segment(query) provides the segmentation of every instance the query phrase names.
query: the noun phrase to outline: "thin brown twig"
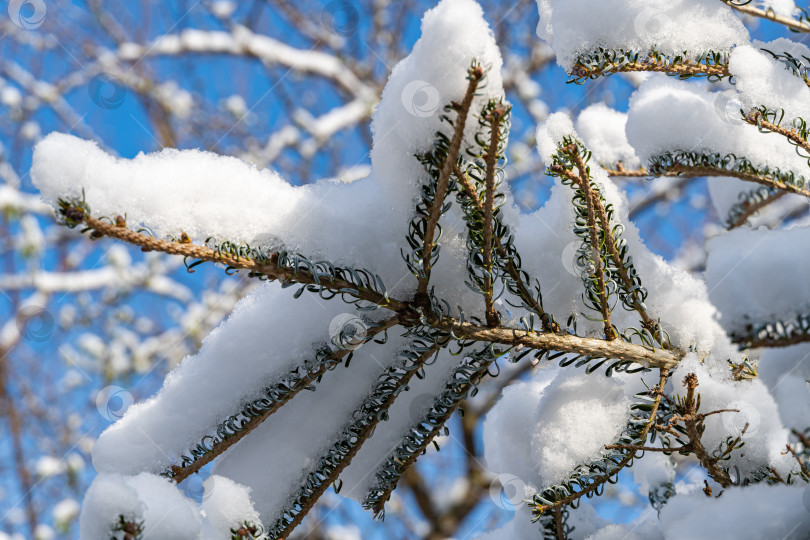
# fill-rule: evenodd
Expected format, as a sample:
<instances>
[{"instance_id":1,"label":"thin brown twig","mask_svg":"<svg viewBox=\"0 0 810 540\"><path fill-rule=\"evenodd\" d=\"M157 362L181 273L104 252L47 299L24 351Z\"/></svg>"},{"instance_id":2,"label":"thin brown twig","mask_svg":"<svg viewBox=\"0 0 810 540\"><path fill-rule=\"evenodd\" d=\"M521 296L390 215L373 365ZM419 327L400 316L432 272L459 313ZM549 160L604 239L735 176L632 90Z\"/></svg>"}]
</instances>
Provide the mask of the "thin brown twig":
<instances>
[{"instance_id":1,"label":"thin brown twig","mask_svg":"<svg viewBox=\"0 0 810 540\"><path fill-rule=\"evenodd\" d=\"M683 383L687 388L687 394L684 401L684 414L674 416L672 421L683 421L686 434L689 439L687 450L694 454L700 463L707 471L712 478L725 488L731 485L732 481L727 471L721 468L718 464L719 459L710 455L703 445L701 439L703 431L703 420L709 414L698 414L697 409L697 403L695 390L698 385L697 375L690 373L684 379Z\"/></svg>"},{"instance_id":2,"label":"thin brown twig","mask_svg":"<svg viewBox=\"0 0 810 540\"><path fill-rule=\"evenodd\" d=\"M560 166L561 172L571 180L579 185L585 196L588 228L593 252L594 274L597 280L597 293L600 298L600 308L603 319L605 336L607 340L615 340L617 336L611 322L611 315L605 279L605 273L599 253L599 242L595 207L588 173L580 156L577 145L571 144L563 150L574 159L578 170L578 175Z\"/></svg>"},{"instance_id":3,"label":"thin brown twig","mask_svg":"<svg viewBox=\"0 0 810 540\"><path fill-rule=\"evenodd\" d=\"M485 312L487 323L491 326L497 326L499 317L494 307L493 301L492 256L493 220L495 189L495 179L498 156L498 148L500 140L500 123L505 111L502 107L496 107L487 117L490 129L490 141L485 158L486 170L486 179L484 209L483 263L487 273L484 286Z\"/></svg>"},{"instance_id":4,"label":"thin brown twig","mask_svg":"<svg viewBox=\"0 0 810 540\"><path fill-rule=\"evenodd\" d=\"M271 253L267 262L223 253L205 246L173 241L157 239L149 235L136 232L124 226L114 225L91 216L74 207L75 212L74 217L78 218L81 212L80 220L93 231L92 236L96 238L107 236L138 246L145 251L157 251L169 254L179 255L192 259L224 264L233 268L248 270L252 276L263 276L273 280L288 281L304 284L317 284L331 290L350 289L358 292L356 297L397 312L409 312L409 304L386 296L375 291L358 286L346 280L335 278L330 280L322 276L318 280L302 267L298 271L278 266L278 253Z\"/></svg>"},{"instance_id":5,"label":"thin brown twig","mask_svg":"<svg viewBox=\"0 0 810 540\"><path fill-rule=\"evenodd\" d=\"M744 14L772 21L785 26L792 30L799 32L810 32L810 24L790 18L778 15L771 10L765 10L746 5L739 5L730 0L720 0L730 7Z\"/></svg>"},{"instance_id":6,"label":"thin brown twig","mask_svg":"<svg viewBox=\"0 0 810 540\"><path fill-rule=\"evenodd\" d=\"M439 175L434 201L431 207L424 235L423 251L422 255L423 265L423 275L418 279L417 298L426 299L430 278L431 268L431 260L435 233L441 214L448 188L450 176L456 163L463 138L467 119L477 87L484 75L484 70L480 65L469 69L469 81L465 95L461 103L454 106L457 112L454 134L450 144L446 158Z\"/></svg>"},{"instance_id":7,"label":"thin brown twig","mask_svg":"<svg viewBox=\"0 0 810 540\"><path fill-rule=\"evenodd\" d=\"M810 472L804 463L799 456L796 450L788 443L786 445L786 452L788 452L792 455L799 465L801 472L803 477L810 479Z\"/></svg>"},{"instance_id":8,"label":"thin brown twig","mask_svg":"<svg viewBox=\"0 0 810 540\"><path fill-rule=\"evenodd\" d=\"M729 229L737 228L745 224L748 220L750 218L763 208L780 199L788 193L785 191L779 191L763 199L752 204L748 203L743 203L743 211L740 215L729 227Z\"/></svg>"},{"instance_id":9,"label":"thin brown twig","mask_svg":"<svg viewBox=\"0 0 810 540\"><path fill-rule=\"evenodd\" d=\"M736 178L747 181L801 195L810 198L810 190L769 176L762 176L714 167L694 167L679 165L671 170L683 176L702 177L719 176Z\"/></svg>"},{"instance_id":10,"label":"thin brown twig","mask_svg":"<svg viewBox=\"0 0 810 540\"><path fill-rule=\"evenodd\" d=\"M676 351L654 350L620 340L607 341L600 339L548 332L532 332L504 327L493 328L464 323L452 318L428 317L429 323L437 329L452 330L456 336L508 345L522 345L537 350L549 350L586 355L596 358L616 358L635 362L648 367L673 368L680 360L682 355ZM273 256L270 264L218 252L208 247L159 239L130 230L126 226L112 225L83 213L80 220L100 236L109 236L140 247L149 251L158 251L227 265L233 268L250 270L252 276L260 276L305 284L315 283L314 277L302 268L298 272L272 264ZM318 283L331 290L349 289L357 292L356 297L376 304L400 315L400 324L409 325L414 314L412 304L356 285L340 279L327 281L322 276Z\"/></svg>"},{"instance_id":11,"label":"thin brown twig","mask_svg":"<svg viewBox=\"0 0 810 540\"><path fill-rule=\"evenodd\" d=\"M744 118L745 122L751 125L756 126L761 130L765 130L782 135L797 146L810 153L810 143L805 139L794 129L788 129L772 123L765 119L761 111L755 109Z\"/></svg>"},{"instance_id":12,"label":"thin brown twig","mask_svg":"<svg viewBox=\"0 0 810 540\"><path fill-rule=\"evenodd\" d=\"M544 310L531 293L528 288L514 262L513 258L509 257L505 249L498 239L495 246L500 258L507 260L506 270L517 286L520 298L540 317L544 330L552 332L559 332L559 327ZM479 211L483 213L484 209L479 197L474 187L466 174L461 171L458 167L454 167L454 173L465 194L469 197Z\"/></svg>"},{"instance_id":13,"label":"thin brown twig","mask_svg":"<svg viewBox=\"0 0 810 540\"><path fill-rule=\"evenodd\" d=\"M618 66L608 63L603 67L594 69L589 69L579 65L574 68L572 76L579 80L596 77L606 74L638 72L661 72L684 76L711 76L726 77L731 76L727 64L714 65L699 64L689 61L677 64L671 64L648 57L646 62L642 61Z\"/></svg>"}]
</instances>

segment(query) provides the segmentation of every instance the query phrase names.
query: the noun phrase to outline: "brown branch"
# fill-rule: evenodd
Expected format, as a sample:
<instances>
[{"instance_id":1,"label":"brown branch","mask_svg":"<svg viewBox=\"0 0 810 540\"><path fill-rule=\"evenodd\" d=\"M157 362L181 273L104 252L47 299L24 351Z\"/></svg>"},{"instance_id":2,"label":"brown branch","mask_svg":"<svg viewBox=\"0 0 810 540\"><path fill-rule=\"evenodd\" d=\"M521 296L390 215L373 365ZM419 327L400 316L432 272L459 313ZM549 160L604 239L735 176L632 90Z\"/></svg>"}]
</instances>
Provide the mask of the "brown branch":
<instances>
[{"instance_id":1,"label":"brown branch","mask_svg":"<svg viewBox=\"0 0 810 540\"><path fill-rule=\"evenodd\" d=\"M732 481L727 471L718 466L719 459L711 456L702 444L701 439L703 431L703 420L707 415L697 414L697 402L695 396L695 390L698 385L698 381L695 373L690 373L684 379L683 383L687 388L687 394L684 401L684 414L673 417L673 420L682 420L689 440L687 450L693 453L712 478L725 488L731 485Z\"/></svg>"},{"instance_id":2,"label":"brown branch","mask_svg":"<svg viewBox=\"0 0 810 540\"><path fill-rule=\"evenodd\" d=\"M240 430L212 445L209 451L199 457L193 462L183 467L175 465L170 467L172 481L178 484L205 466L259 426L268 418L302 391L303 391L329 370L324 362L319 362L313 370L308 372L293 385L283 399L276 402L260 415L252 417L247 421L240 425ZM380 324L369 329L366 337L368 339L398 324L399 320L397 315L384 320ZM350 353L352 349L342 349L334 352L330 357L339 362Z\"/></svg>"},{"instance_id":3,"label":"brown branch","mask_svg":"<svg viewBox=\"0 0 810 540\"><path fill-rule=\"evenodd\" d=\"M761 338L757 338L753 335L732 335L732 342L743 345L747 348L779 348L792 346L798 344L810 342L810 333L804 333L798 332L786 337L774 336L768 336Z\"/></svg>"},{"instance_id":4,"label":"brown branch","mask_svg":"<svg viewBox=\"0 0 810 540\"><path fill-rule=\"evenodd\" d=\"M772 21L785 26L792 30L799 32L810 32L810 24L798 20L777 15L771 10L766 10L760 9L746 5L740 5L736 4L731 0L720 0L730 7L744 14Z\"/></svg>"},{"instance_id":5,"label":"brown branch","mask_svg":"<svg viewBox=\"0 0 810 540\"><path fill-rule=\"evenodd\" d=\"M743 212L729 227L729 229L737 228L745 224L748 220L750 218L763 208L778 200L788 193L785 191L779 191L755 203L743 203Z\"/></svg>"},{"instance_id":6,"label":"brown branch","mask_svg":"<svg viewBox=\"0 0 810 540\"><path fill-rule=\"evenodd\" d=\"M452 330L456 337L509 345L521 345L537 350L551 350L586 355L603 358L614 358L636 362L647 367L673 368L680 360L682 354L671 351L652 349L618 340L609 341L566 334L529 332L522 330L506 328L491 328L462 323L452 318L437 319L432 317L427 319L436 329ZM291 269L279 268L277 264L265 263L242 257L235 257L204 246L157 239L128 229L124 226L112 225L82 213L81 220L98 235L113 237L150 251L158 251L227 265L237 269L247 269L253 275L307 284L315 284L315 278L303 268L297 272ZM380 293L359 287L345 280L335 279L327 281L321 276L319 284L331 290L348 289L357 291L356 297L379 305L400 315L400 325L412 325L414 310L411 303L385 296Z\"/></svg>"},{"instance_id":7,"label":"brown branch","mask_svg":"<svg viewBox=\"0 0 810 540\"><path fill-rule=\"evenodd\" d=\"M673 448L657 447L651 447L640 445L618 444L613 444L611 445L606 445L605 448L608 449L620 449L641 451L650 452L656 452L669 453L681 451L685 451L686 447Z\"/></svg>"},{"instance_id":8,"label":"brown branch","mask_svg":"<svg viewBox=\"0 0 810 540\"><path fill-rule=\"evenodd\" d=\"M802 476L805 478L810 479L810 472L800 457L795 449L788 443L786 446L786 452L782 453L784 454L788 452L792 455L797 462L800 468Z\"/></svg>"},{"instance_id":9,"label":"brown branch","mask_svg":"<svg viewBox=\"0 0 810 540\"><path fill-rule=\"evenodd\" d=\"M417 295L421 298L425 298L428 288L431 270L431 259L435 233L448 189L449 179L457 160L464 134L467 119L477 87L484 75L484 68L479 66L469 69L469 82L464 98L460 104L454 104L457 114L454 134L450 144L446 158L440 171L434 200L430 210L423 241L423 251L422 255L424 275L418 279Z\"/></svg>"},{"instance_id":10,"label":"brown branch","mask_svg":"<svg viewBox=\"0 0 810 540\"><path fill-rule=\"evenodd\" d=\"M486 319L489 326L498 326L499 316L494 307L493 300L492 260L493 228L493 222L496 170L498 159L498 148L500 140L500 123L506 110L501 106L497 106L486 118L490 128L490 141L485 158L486 168L486 179L484 209L483 263L487 273L484 286L485 310Z\"/></svg>"},{"instance_id":11,"label":"brown branch","mask_svg":"<svg viewBox=\"0 0 810 540\"><path fill-rule=\"evenodd\" d=\"M480 326L450 318L440 320L428 319L429 324L435 328L453 332L454 337L468 340L528 347L534 350L546 350L561 351L599 358L613 358L631 361L650 368L672 369L677 365L682 357L682 353L672 350L648 348L617 339L609 341L602 339L581 337L569 334L539 333L504 327L495 328Z\"/></svg>"},{"instance_id":12,"label":"brown branch","mask_svg":"<svg viewBox=\"0 0 810 540\"><path fill-rule=\"evenodd\" d=\"M716 167L697 167L678 165L670 170L681 176L696 177L732 177L770 187L801 195L810 198L810 190L777 179L773 177L740 172Z\"/></svg>"},{"instance_id":13,"label":"brown branch","mask_svg":"<svg viewBox=\"0 0 810 540\"><path fill-rule=\"evenodd\" d=\"M607 63L601 68L589 69L577 64L573 69L571 75L576 80L580 80L618 73L643 72L659 72L682 76L710 76L727 77L731 76L727 64L715 65L698 64L689 60L678 64L670 64L661 60L657 60L652 57L647 57L647 62L643 61L622 65Z\"/></svg>"},{"instance_id":14,"label":"brown branch","mask_svg":"<svg viewBox=\"0 0 810 540\"><path fill-rule=\"evenodd\" d=\"M321 276L317 279L307 270L301 267L298 271L278 266L278 253L271 253L267 262L228 254L203 246L188 243L157 239L149 235L132 231L124 225L115 225L96 219L73 206L66 211L74 212L70 218L83 223L92 230L91 237L96 238L107 236L138 246L144 251L157 251L204 261L224 264L233 268L249 270L251 277L260 276L273 280L319 285L331 290L350 289L358 292L356 297L396 312L409 312L409 304L393 299L375 291L358 286L346 280L336 278L332 279Z\"/></svg>"},{"instance_id":15,"label":"brown branch","mask_svg":"<svg viewBox=\"0 0 810 540\"><path fill-rule=\"evenodd\" d=\"M755 109L744 118L745 122L751 125L756 126L763 132L773 132L782 135L795 145L810 153L810 143L805 139L794 129L788 129L772 123L765 119L761 111ZM806 158L808 156L801 156Z\"/></svg>"},{"instance_id":16,"label":"brown branch","mask_svg":"<svg viewBox=\"0 0 810 540\"><path fill-rule=\"evenodd\" d=\"M605 280L605 274L599 252L599 242L595 211L594 199L587 170L579 154L578 145L572 144L562 150L574 159L578 170L578 175L558 165L558 171L577 184L584 192L587 211L587 220L593 254L594 266L594 274L597 280L597 290L600 300L600 308L603 319L605 336L609 340L615 340L617 336L611 323L609 301Z\"/></svg>"},{"instance_id":17,"label":"brown branch","mask_svg":"<svg viewBox=\"0 0 810 540\"><path fill-rule=\"evenodd\" d=\"M544 310L531 293L528 288L514 262L513 257L509 257L505 249L498 239L495 247L501 259L507 260L506 271L513 280L518 288L519 296L525 304L540 317L544 330L552 332L559 332L560 328ZM465 193L471 200L479 211L483 213L484 209L479 197L474 187L466 174L461 171L458 167L454 167L454 173L459 183L462 187Z\"/></svg>"},{"instance_id":18,"label":"brown branch","mask_svg":"<svg viewBox=\"0 0 810 540\"><path fill-rule=\"evenodd\" d=\"M8 391L8 351L0 348L0 412L7 420L12 442L12 452L17 474L25 505L25 512L30 532L33 538L39 520L32 495L33 495L34 483L27 465L23 442L23 422L13 398Z\"/></svg>"}]
</instances>

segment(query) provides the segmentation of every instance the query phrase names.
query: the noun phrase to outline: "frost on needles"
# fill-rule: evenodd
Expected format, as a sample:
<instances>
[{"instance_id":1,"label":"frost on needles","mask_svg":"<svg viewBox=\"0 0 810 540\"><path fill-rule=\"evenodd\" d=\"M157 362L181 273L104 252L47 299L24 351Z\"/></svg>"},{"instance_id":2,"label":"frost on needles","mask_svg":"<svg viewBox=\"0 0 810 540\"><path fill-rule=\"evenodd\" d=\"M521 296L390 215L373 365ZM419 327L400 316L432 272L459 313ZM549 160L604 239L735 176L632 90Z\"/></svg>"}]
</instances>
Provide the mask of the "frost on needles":
<instances>
[{"instance_id":1,"label":"frost on needles","mask_svg":"<svg viewBox=\"0 0 810 540\"><path fill-rule=\"evenodd\" d=\"M794 410L810 411L810 398L777 388L810 344L810 308L795 292L806 288L800 279L785 278L771 288L745 291L794 264L808 235L805 225L772 232L745 226L756 205L782 192L806 198L808 173L806 47L785 39L753 44L732 5L706 0L571 2L539 0L539 36L553 46L559 63L576 83L615 73L654 72L633 95L626 115L599 103L582 111L575 125L566 113L553 113L537 130L537 150L554 182L550 197L536 213L520 213L504 175L511 109L503 90L500 53L480 7L471 0L444 0L425 14L414 50L393 69L372 122L371 174L353 182L328 180L301 187L233 158L196 150L170 150L123 160L71 135L51 134L36 147L31 178L65 225L184 258L189 268L208 261L265 281L167 377L161 389L105 431L92 449L96 478L82 506L81 531L86 538L283 538L289 534L330 486L380 516L403 474L447 429L446 422L465 403L475 403L478 385L514 363L536 362L542 368L507 387L483 423L484 452L493 483L519 480L520 507L511 521L485 538L697 538L683 520L752 503L784 519L763 525L766 537L810 529L810 513L799 512L808 477L807 421ZM731 188L712 188L715 206L729 215L729 229L709 242L706 281L668 263L648 249L630 219L629 203L613 179L629 176L708 177ZM628 468L660 515L627 526L606 524L588 503ZM201 504L173 487L214 461ZM701 481L675 481L676 456L690 456ZM722 534L752 531L750 519L722 523ZM203 36L187 35L177 43L194 48ZM427 89L430 103L416 102L414 94ZM741 263L740 253L753 245L756 254ZM795 374L785 384L796 389L803 375ZM727 493L722 499L705 497L713 489Z\"/></svg>"}]
</instances>

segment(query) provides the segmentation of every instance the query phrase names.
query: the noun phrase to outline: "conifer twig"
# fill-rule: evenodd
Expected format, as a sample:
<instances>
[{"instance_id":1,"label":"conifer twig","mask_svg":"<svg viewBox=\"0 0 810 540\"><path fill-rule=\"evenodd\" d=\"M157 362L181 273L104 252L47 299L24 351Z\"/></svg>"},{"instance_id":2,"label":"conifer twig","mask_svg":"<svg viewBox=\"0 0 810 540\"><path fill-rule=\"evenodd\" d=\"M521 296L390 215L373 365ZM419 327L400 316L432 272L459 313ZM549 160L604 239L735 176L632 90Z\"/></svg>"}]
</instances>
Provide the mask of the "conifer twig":
<instances>
[{"instance_id":1,"label":"conifer twig","mask_svg":"<svg viewBox=\"0 0 810 540\"><path fill-rule=\"evenodd\" d=\"M594 269L593 273L597 280L597 293L600 299L600 308L603 319L605 336L607 340L614 340L617 336L611 321L611 315L605 277L605 270L599 252L600 241L598 235L598 229L594 199L591 188L589 175L579 154L579 150L576 144L571 144L562 150L573 158L578 169L578 175L559 165L559 172L577 184L583 190L587 212L587 223L590 237L591 247L594 251L593 263Z\"/></svg>"},{"instance_id":2,"label":"conifer twig","mask_svg":"<svg viewBox=\"0 0 810 540\"><path fill-rule=\"evenodd\" d=\"M495 246L497 252L500 258L507 260L506 270L509 275L514 281L518 289L519 297L540 317L544 330L551 332L559 332L559 327L545 311L530 292L528 287L519 272L512 257L508 257L507 253L500 240L496 239ZM461 171L458 167L455 167L454 173L465 194L469 197L479 211L483 213L484 209L479 197L474 187L466 174Z\"/></svg>"},{"instance_id":3,"label":"conifer twig","mask_svg":"<svg viewBox=\"0 0 810 540\"><path fill-rule=\"evenodd\" d=\"M184 466L173 465L169 469L172 481L178 484L193 474L197 473L200 469L223 453L256 428L301 392L314 383L327 372L327 365L321 361L314 370L309 371L292 385L289 392L285 395L283 400L277 401L259 415L254 416L239 426L239 430L218 442L214 443L209 451L197 457L195 461ZM383 320L378 325L368 328L366 338L368 339L395 326L399 323L399 319L396 315ZM342 361L353 349L340 349L331 354L332 358L336 361Z\"/></svg>"},{"instance_id":4,"label":"conifer twig","mask_svg":"<svg viewBox=\"0 0 810 540\"><path fill-rule=\"evenodd\" d=\"M454 104L457 115L453 137L450 143L449 149L438 178L436 192L424 233L422 258L424 274L418 280L417 294L419 298L426 299L431 270L431 260L435 233L444 205L444 200L448 191L449 179L457 160L464 134L467 119L477 87L484 75L484 68L478 65L469 69L469 80L465 96L460 104Z\"/></svg>"},{"instance_id":5,"label":"conifer twig","mask_svg":"<svg viewBox=\"0 0 810 540\"><path fill-rule=\"evenodd\" d=\"M494 308L493 300L492 257L493 231L493 220L495 189L495 179L498 156L498 148L500 140L500 123L505 111L502 106L497 106L491 112L486 119L490 126L490 137L489 146L485 157L486 169L486 179L484 209L484 230L483 253L483 263L486 270L484 293L485 303L485 314L487 322L490 326L497 326L499 317Z\"/></svg>"}]
</instances>

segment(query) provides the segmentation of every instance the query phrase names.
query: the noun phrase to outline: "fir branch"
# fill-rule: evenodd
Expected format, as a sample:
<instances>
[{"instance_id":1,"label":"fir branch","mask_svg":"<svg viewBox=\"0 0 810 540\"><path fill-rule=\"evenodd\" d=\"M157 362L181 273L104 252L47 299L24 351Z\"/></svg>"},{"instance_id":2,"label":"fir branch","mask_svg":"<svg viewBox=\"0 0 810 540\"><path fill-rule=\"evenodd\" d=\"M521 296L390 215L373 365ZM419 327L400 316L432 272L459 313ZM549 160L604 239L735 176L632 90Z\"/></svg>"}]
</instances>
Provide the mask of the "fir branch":
<instances>
[{"instance_id":1,"label":"fir branch","mask_svg":"<svg viewBox=\"0 0 810 540\"><path fill-rule=\"evenodd\" d=\"M535 296L531 293L527 284L531 281L527 274L519 270L515 260L519 258L519 254L509 255L500 239L496 239L495 246L499 259L505 262L505 271L512 281L515 294L519 297L529 311L533 312L540 317L544 330L548 332L559 332L560 328L552 316L547 313ZM454 170L454 174L462 188L462 193L468 198L478 212L483 214L484 209L479 196L468 176L457 167Z\"/></svg>"},{"instance_id":2,"label":"fir branch","mask_svg":"<svg viewBox=\"0 0 810 540\"><path fill-rule=\"evenodd\" d=\"M591 53L579 56L571 69L569 83L583 84L587 80L618 73L641 72L660 72L683 79L694 77L708 77L709 81L716 82L731 75L728 69L728 54L711 51L697 55L693 61L687 51L673 56L665 55L654 49L644 53L619 49L606 49L601 47Z\"/></svg>"},{"instance_id":3,"label":"fir branch","mask_svg":"<svg viewBox=\"0 0 810 540\"><path fill-rule=\"evenodd\" d=\"M792 31L797 32L810 32L810 20L807 13L804 9L798 8L802 11L799 20L778 15L771 9L764 10L749 6L751 0L720 0L730 7L744 14L769 20L785 26Z\"/></svg>"},{"instance_id":4,"label":"fir branch","mask_svg":"<svg viewBox=\"0 0 810 540\"><path fill-rule=\"evenodd\" d=\"M718 153L711 153L687 151L672 151L651 158L650 169L650 174L656 177L671 173L686 177L731 177L796 194L810 198L810 190L806 186L806 180L792 171L782 171L776 168L765 167L757 168L746 157L738 157L732 154L722 155Z\"/></svg>"},{"instance_id":5,"label":"fir branch","mask_svg":"<svg viewBox=\"0 0 810 540\"><path fill-rule=\"evenodd\" d=\"M649 314L644 303L646 292L641 286L641 282L636 274L631 258L627 255L623 245L621 247L626 253L620 254L615 235L621 230L620 225L612 227L598 188L590 192L593 207L598 217L602 229L606 247L623 287L626 297L630 297L630 303L624 297L623 301L626 305L630 304L639 314L642 320L642 325L663 348L672 348L658 321L654 320ZM578 150L578 145L573 145L574 150L573 157L577 168L580 172L581 185L591 184L589 169L585 164Z\"/></svg>"},{"instance_id":6,"label":"fir branch","mask_svg":"<svg viewBox=\"0 0 810 540\"><path fill-rule=\"evenodd\" d=\"M363 506L378 516L383 515L384 507L403 474L414 464L444 427L446 423L458 408L462 401L475 392L476 387L487 373L491 365L507 351L496 351L490 344L480 351L473 351L449 378L443 391L436 399L428 411L410 431L393 451L377 472L377 485L372 488L363 502Z\"/></svg>"},{"instance_id":7,"label":"fir branch","mask_svg":"<svg viewBox=\"0 0 810 540\"><path fill-rule=\"evenodd\" d=\"M485 156L486 168L486 179L484 209L483 265L486 271L484 292L485 302L485 311L487 323L491 326L497 326L500 318L493 305L492 251L493 239L493 218L495 194L495 183L496 169L500 154L499 150L501 133L500 128L500 122L508 111L502 106L495 106L484 119L490 128L490 142Z\"/></svg>"},{"instance_id":8,"label":"fir branch","mask_svg":"<svg viewBox=\"0 0 810 540\"><path fill-rule=\"evenodd\" d=\"M585 204L584 216L590 241L589 246L593 253L589 258L594 270L590 273L595 282L596 306L601 313L606 340L613 340L618 337L611 322L611 308L609 303L606 274L601 254L603 244L600 238L600 231L598 227L590 177L579 154L578 144L571 143L560 147L554 163L549 169L553 174L563 176L577 186L581 193L577 193L576 197L583 199ZM570 159L556 159L560 155L565 156ZM569 160L574 160L570 167L568 166ZM573 172L573 167L577 167L577 173Z\"/></svg>"},{"instance_id":9,"label":"fir branch","mask_svg":"<svg viewBox=\"0 0 810 540\"><path fill-rule=\"evenodd\" d=\"M746 123L756 126L763 133L767 133L771 132L779 134L786 138L792 144L797 147L797 152L810 163L810 156L802 155L798 152L799 147L810 153L810 142L808 142L808 131L806 123L803 119L797 119L798 124L798 129L788 129L780 126L781 118L777 119L778 113L774 111L763 108L751 111L744 119ZM771 118L777 120L775 123L770 121Z\"/></svg>"},{"instance_id":10,"label":"fir branch","mask_svg":"<svg viewBox=\"0 0 810 540\"><path fill-rule=\"evenodd\" d=\"M273 538L286 538L300 523L327 489L336 482L341 472L345 469L380 422L387 419L387 412L412 378L438 350L450 341L446 336L441 336L436 342L425 346L419 355L407 357L407 363L403 366L386 370L372 393L352 415L354 421L346 427L330 448L328 454L316 461L316 468L307 475L302 487L289 503L288 508L269 531Z\"/></svg>"},{"instance_id":11,"label":"fir branch","mask_svg":"<svg viewBox=\"0 0 810 540\"><path fill-rule=\"evenodd\" d=\"M614 453L592 463L577 466L571 480L565 484L550 487L535 496L532 504L534 516L542 521L549 510L553 511L575 503L584 497L593 497L607 483L617 476L620 471L631 465L636 456L637 449L620 448ZM664 390L669 376L668 370L660 369L659 384L646 393L653 398L651 405L639 405L637 409L650 411L641 422L632 418L626 430L626 439L640 444L646 441L658 418ZM587 476L580 478L578 472L582 467L592 472L598 470L600 474Z\"/></svg>"},{"instance_id":12,"label":"fir branch","mask_svg":"<svg viewBox=\"0 0 810 540\"><path fill-rule=\"evenodd\" d=\"M699 381L694 373L690 373L684 379L683 384L688 390L679 415L673 416L673 421L683 421L687 437L690 438L685 451L693 453L712 478L725 488L731 485L732 481L727 471L717 464L723 457L710 456L700 440L704 429L703 423L706 416L720 412L730 412L728 411L713 411L708 414L699 414L697 410L699 406L699 398L696 400L695 391ZM725 452L729 453L736 446L733 442Z\"/></svg>"},{"instance_id":13,"label":"fir branch","mask_svg":"<svg viewBox=\"0 0 810 540\"><path fill-rule=\"evenodd\" d=\"M747 324L744 332L733 332L731 336L732 340L743 348L787 347L798 344L810 342L810 314L801 314L790 320L780 320Z\"/></svg>"},{"instance_id":14,"label":"fir branch","mask_svg":"<svg viewBox=\"0 0 810 540\"><path fill-rule=\"evenodd\" d=\"M428 319L428 323L435 328L451 332L455 339L494 343L518 347L522 346L533 351L559 351L592 358L601 358L618 359L639 364L647 368L658 368L671 369L675 367L683 356L680 351L644 347L618 339L609 341L604 339L582 337L570 334L558 334L502 327L494 328L473 324L449 317L440 319Z\"/></svg>"},{"instance_id":15,"label":"fir branch","mask_svg":"<svg viewBox=\"0 0 810 540\"><path fill-rule=\"evenodd\" d=\"M129 540L139 540L143 539L144 523L145 522L127 518L123 515L118 515L118 521L112 530L112 539Z\"/></svg>"},{"instance_id":16,"label":"fir branch","mask_svg":"<svg viewBox=\"0 0 810 540\"><path fill-rule=\"evenodd\" d=\"M478 85L484 77L485 72L482 66L475 64L468 70L468 86L464 98L460 104L453 104L453 108L457 111L454 134L450 142L449 148L438 178L435 197L426 224L422 241L423 246L422 261L422 273L418 278L417 296L422 297L427 294L432 264L432 254L434 246L434 238L439 219L443 211L445 198L447 194L450 177L453 169L456 165L470 108Z\"/></svg>"},{"instance_id":17,"label":"fir branch","mask_svg":"<svg viewBox=\"0 0 810 540\"><path fill-rule=\"evenodd\" d=\"M290 257L286 254L277 252L266 254L254 249L252 255L235 254L219 249L196 245L189 242L182 242L157 239L147 234L133 231L125 226L114 225L93 217L74 203L64 202L61 212L68 226L85 225L92 238L111 237L139 247L144 251L156 251L174 255L180 255L199 262L189 265L190 269L201 261L225 264L228 271L243 269L249 271L249 276L261 279L278 280L286 284L297 283L312 286L317 290L328 290L341 295L347 294L360 300L398 312L410 310L408 303L389 298L383 287L382 292L363 286L343 276L356 276L358 271L351 269L340 269L325 263L330 271L325 274L317 271L314 264L299 257ZM377 280L381 283L380 277L374 276Z\"/></svg>"},{"instance_id":18,"label":"fir branch","mask_svg":"<svg viewBox=\"0 0 810 540\"><path fill-rule=\"evenodd\" d=\"M740 202L734 204L729 211L726 221L728 229L732 229L737 228L743 225L753 216L762 209L767 206L780 199L788 193L785 191L780 191L763 186L759 188L740 195L741 199Z\"/></svg>"},{"instance_id":19,"label":"fir branch","mask_svg":"<svg viewBox=\"0 0 810 540\"><path fill-rule=\"evenodd\" d=\"M218 425L214 436L207 436L190 452L191 456L182 456L181 465L173 465L161 474L178 484L213 460L255 429L303 390L313 389L312 385L316 384L324 374L342 364L344 359L352 353L352 349L341 349L335 350L325 347L314 362L307 362L264 390L262 396L245 404L240 411ZM363 342L370 341L379 334L386 331L400 322L396 315L368 327Z\"/></svg>"},{"instance_id":20,"label":"fir branch","mask_svg":"<svg viewBox=\"0 0 810 540\"><path fill-rule=\"evenodd\" d=\"M357 285L341 278L332 278L327 282L321 277L317 282L312 272L303 267L298 269L278 266L272 253L267 259L254 260L243 256L239 257L203 246L162 240L96 219L71 204L65 208L76 220L77 225L83 223L87 228L100 234L121 240L148 250L180 255L193 259L225 264L230 268L250 270L251 276L292 281L307 284L316 284L331 290L344 291L349 295L378 305L399 314L402 326L413 326L419 323L420 317L412 304ZM508 345L520 345L537 350L551 350L603 358L619 358L650 367L673 367L680 359L680 355L672 352L655 350L617 340L610 343L596 338L585 338L569 334L543 333L518 329L481 327L455 319L429 317L429 321L436 329L452 331L471 340L486 341Z\"/></svg>"}]
</instances>

